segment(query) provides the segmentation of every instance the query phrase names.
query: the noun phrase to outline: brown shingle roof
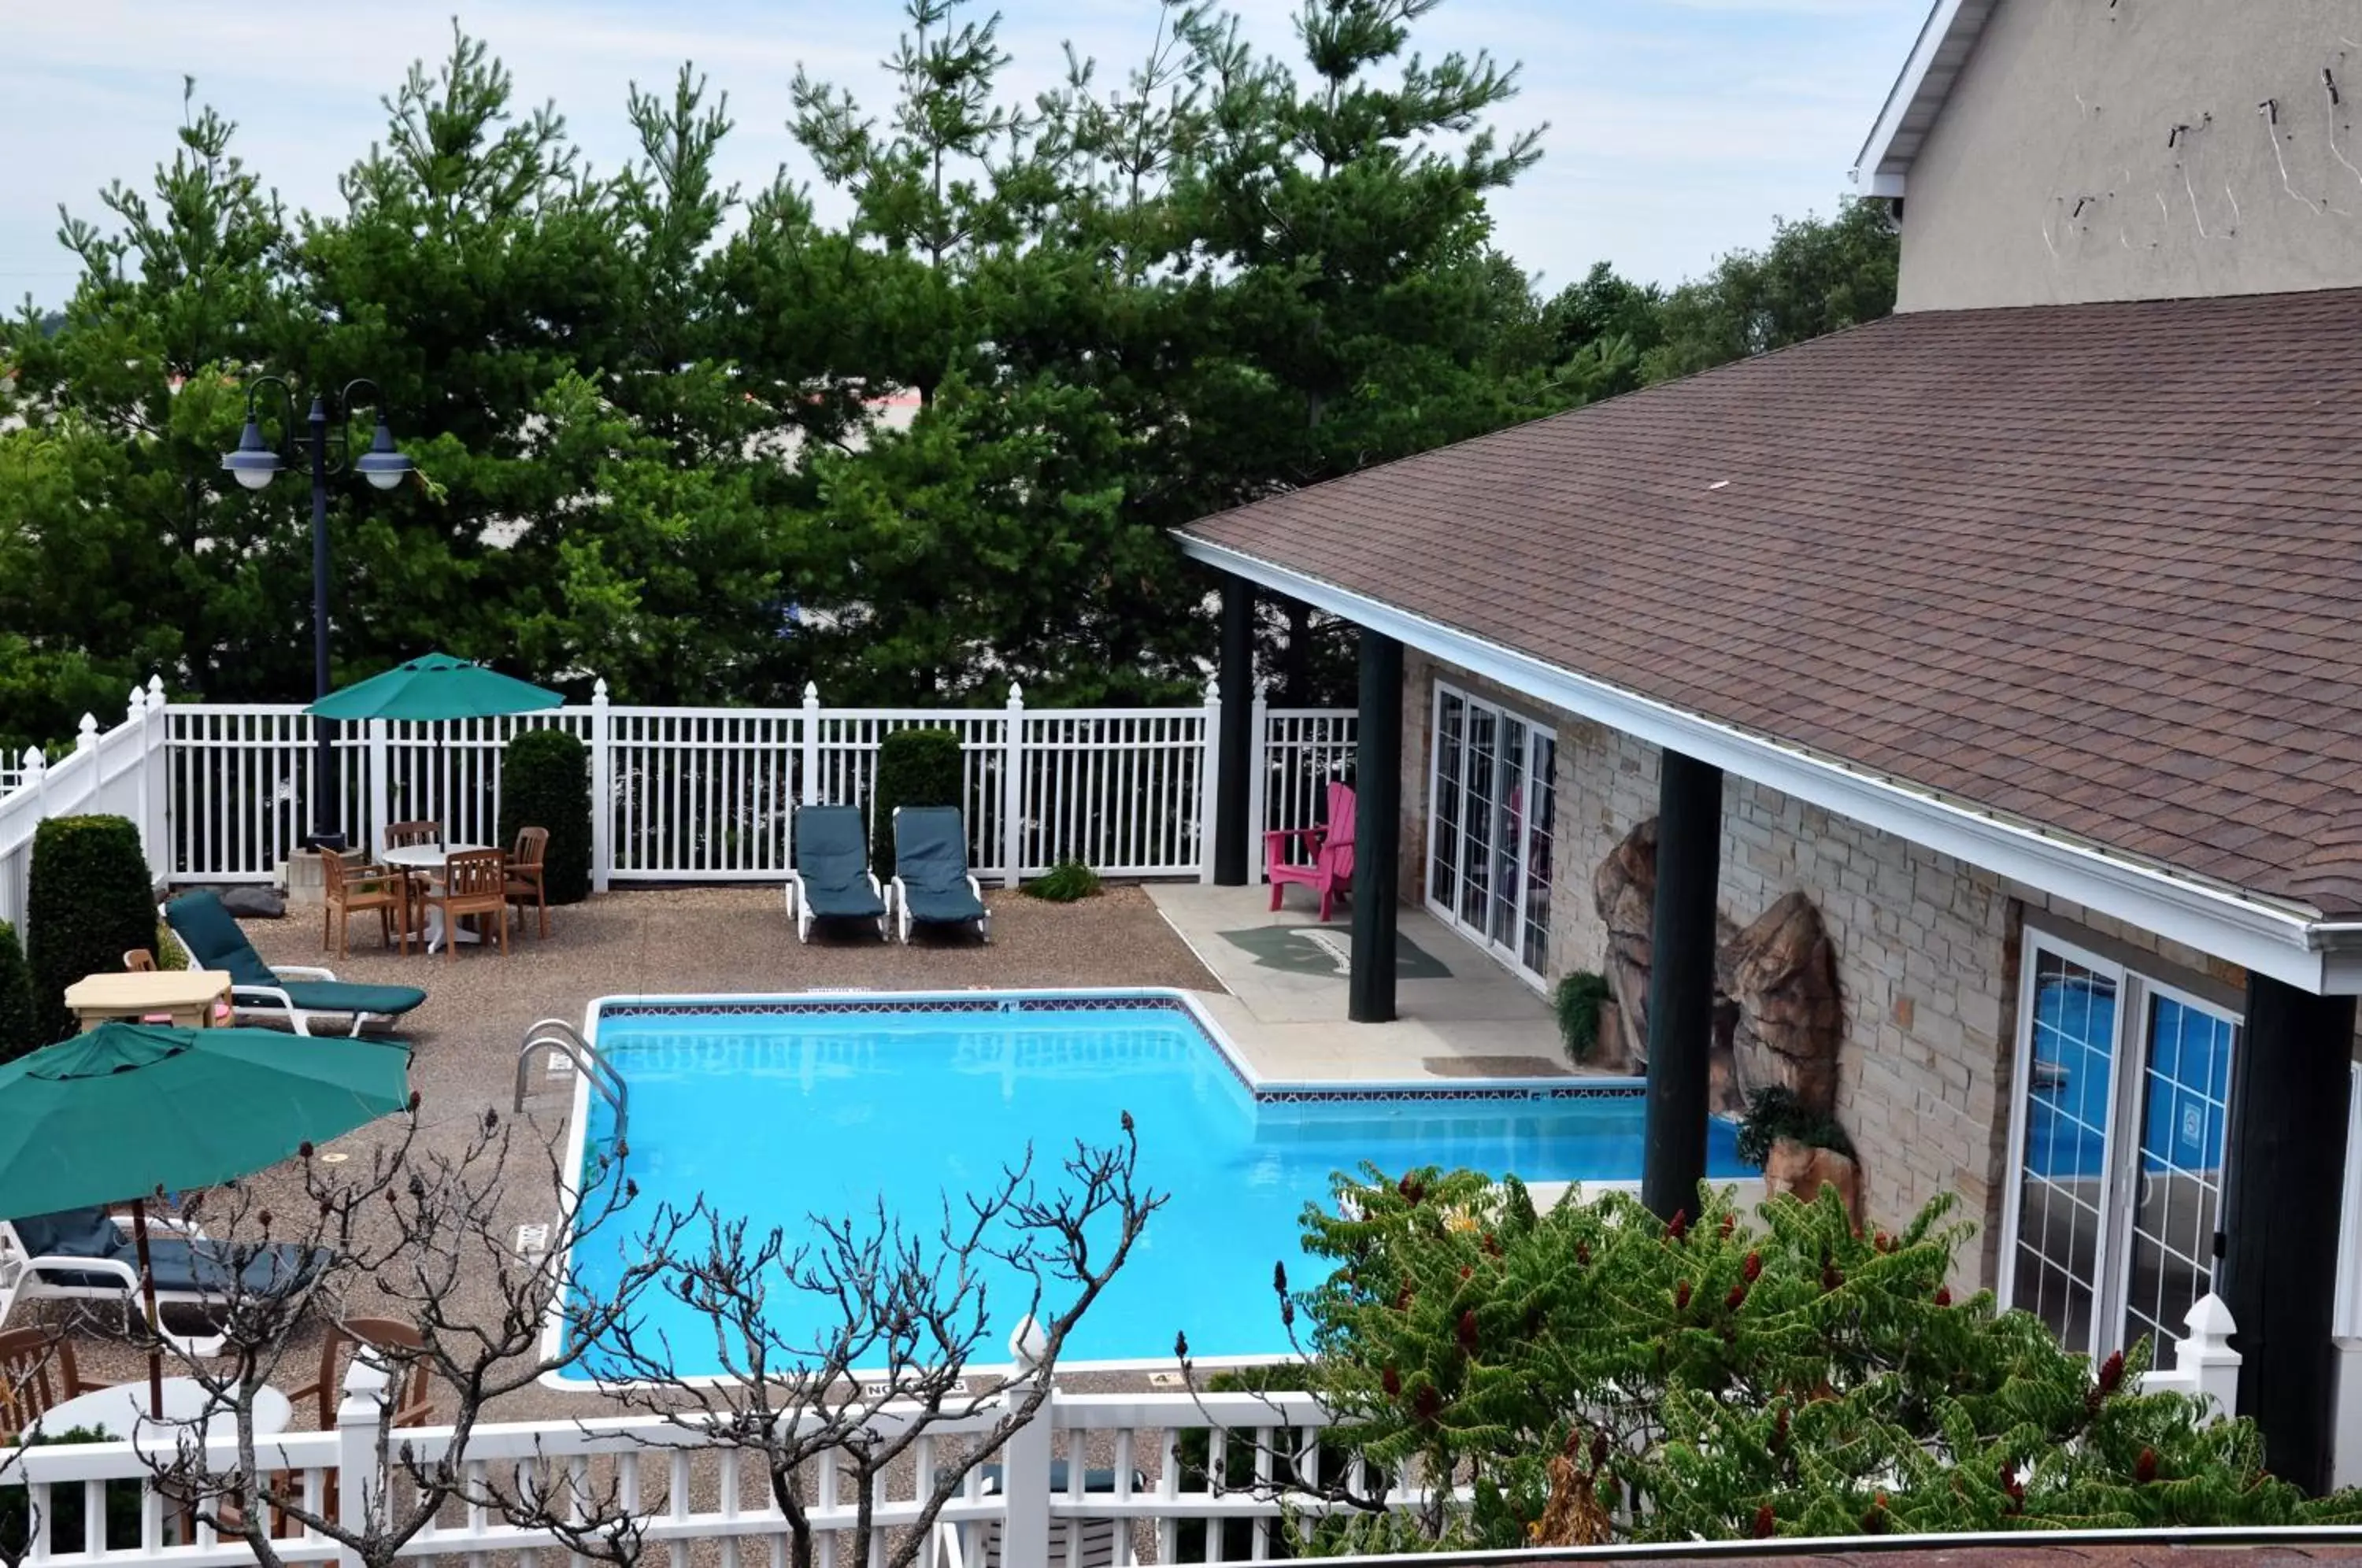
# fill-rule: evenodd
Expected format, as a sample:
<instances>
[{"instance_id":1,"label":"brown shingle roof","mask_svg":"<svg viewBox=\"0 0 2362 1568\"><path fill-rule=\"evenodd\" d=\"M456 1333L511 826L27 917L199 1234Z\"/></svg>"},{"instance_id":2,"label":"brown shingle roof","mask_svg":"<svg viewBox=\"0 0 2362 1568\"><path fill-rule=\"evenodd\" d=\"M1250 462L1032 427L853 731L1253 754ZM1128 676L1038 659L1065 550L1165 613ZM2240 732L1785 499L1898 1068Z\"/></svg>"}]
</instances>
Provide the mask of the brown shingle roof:
<instances>
[{"instance_id":1,"label":"brown shingle roof","mask_svg":"<svg viewBox=\"0 0 2362 1568\"><path fill-rule=\"evenodd\" d=\"M2362 289L2301 293L1907 315L1204 519L1184 531L1650 698L2200 877L2344 915L2362 908Z\"/></svg>"}]
</instances>

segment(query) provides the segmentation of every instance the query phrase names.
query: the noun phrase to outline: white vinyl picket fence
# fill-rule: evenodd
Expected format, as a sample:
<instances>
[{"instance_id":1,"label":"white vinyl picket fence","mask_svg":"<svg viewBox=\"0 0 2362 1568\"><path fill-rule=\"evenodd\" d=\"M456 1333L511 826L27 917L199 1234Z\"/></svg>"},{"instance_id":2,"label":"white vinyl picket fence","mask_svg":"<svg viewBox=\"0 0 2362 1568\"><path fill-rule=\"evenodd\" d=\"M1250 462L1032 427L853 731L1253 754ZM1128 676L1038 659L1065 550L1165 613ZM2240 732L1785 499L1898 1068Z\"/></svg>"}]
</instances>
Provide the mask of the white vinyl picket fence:
<instances>
[{"instance_id":1,"label":"white vinyl picket fence","mask_svg":"<svg viewBox=\"0 0 2362 1568\"><path fill-rule=\"evenodd\" d=\"M334 739L343 827L350 841L379 848L386 824L422 818L443 823L449 842L493 843L500 813L502 747L522 728L562 726L585 741L591 765L594 883L778 881L790 866L790 814L802 802L868 802L878 744L895 729L950 727L962 737L971 862L979 876L1011 886L1067 858L1121 878L1209 877L1220 694L1184 708L1029 709L1016 688L999 709L829 709L809 686L800 708L661 708L611 703L601 681L590 702L528 714L436 723L380 721L342 725ZM39 820L70 812L116 812L139 823L158 879L186 883L269 882L309 837L315 785L313 722L298 704L170 703L157 679L133 693L126 722L103 733L86 717L73 755L48 767L28 750L17 788L0 793L0 919L21 920L30 840ZM1312 825L1325 803L1324 783L1350 770L1357 730L1352 712L1275 709L1255 702L1252 822L1264 830Z\"/></svg>"},{"instance_id":2,"label":"white vinyl picket fence","mask_svg":"<svg viewBox=\"0 0 2362 1568\"><path fill-rule=\"evenodd\" d=\"M1268 1562L1286 1557L1287 1523L1304 1524L1338 1507L1313 1489L1345 1479L1355 1496L1372 1496L1378 1477L1319 1441L1332 1417L1310 1394L1073 1394L1053 1386L1040 1409L984 1467L971 1471L925 1540L927 1568ZM720 1441L725 1418L590 1414L556 1421L477 1423L461 1446L452 1428L402 1429L380 1442L386 1371L356 1357L332 1429L257 1439L253 1463L317 1506L333 1496L339 1523L359 1530L376 1498L414 1499L395 1453L424 1468L452 1458L472 1496L449 1503L395 1554L403 1561L535 1563L544 1551L578 1562L557 1530L515 1523L489 1491L535 1496L558 1514L589 1522L583 1508L619 1507L634 1518L640 1561L686 1564L692 1542L722 1543L722 1562L785 1562L789 1531L760 1461ZM219 1540L201 1520L183 1534L182 1510L140 1449L170 1461L182 1441L169 1427L106 1442L0 1448L0 1496L23 1491L35 1521L54 1521L61 1496L81 1493L81 1532L37 1527L29 1559L67 1568L118 1564L218 1568L252 1558L241 1542ZM934 1423L903 1464L877 1479L872 1517L887 1529L911 1527L941 1463L955 1462L1002 1412L996 1399L972 1414ZM2147 1385L2202 1396L2229 1409L2240 1364L2220 1301L2207 1297L2191 1312L2172 1368L2150 1372ZM825 1453L800 1472L800 1495L824 1562L855 1568L855 1480ZM328 1537L290 1530L273 1543L286 1563L358 1563ZM1409 1509L1428 1500L1416 1470L1386 1476L1386 1505ZM207 1468L222 1474L235 1465L235 1436L225 1420L209 1438ZM887 1436L911 1412L888 1404L870 1424Z\"/></svg>"}]
</instances>

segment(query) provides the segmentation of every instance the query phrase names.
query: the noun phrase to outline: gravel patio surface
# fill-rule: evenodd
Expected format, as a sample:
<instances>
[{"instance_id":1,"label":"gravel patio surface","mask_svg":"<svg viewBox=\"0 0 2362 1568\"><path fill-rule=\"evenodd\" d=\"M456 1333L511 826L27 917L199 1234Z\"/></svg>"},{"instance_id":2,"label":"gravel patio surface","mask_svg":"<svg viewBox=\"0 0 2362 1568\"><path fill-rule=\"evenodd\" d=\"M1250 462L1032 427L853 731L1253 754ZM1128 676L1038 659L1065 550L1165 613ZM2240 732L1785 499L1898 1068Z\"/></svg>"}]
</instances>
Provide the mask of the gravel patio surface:
<instances>
[{"instance_id":1,"label":"gravel patio surface","mask_svg":"<svg viewBox=\"0 0 2362 1568\"><path fill-rule=\"evenodd\" d=\"M555 1016L579 1024L588 1003L602 996L634 993L777 993L827 987L899 989L1087 986L1220 988L1136 887L1111 887L1076 905L1054 905L1008 891L989 890L993 941L921 935L909 948L849 930L799 945L777 886L620 890L552 911L550 938L511 933L509 948L463 946L456 958L383 951L373 919L355 918L349 955L323 954L319 911L293 908L285 920L244 922L249 938L269 963L326 965L343 980L419 985L430 993L402 1031L414 1047L411 1082L421 1097L421 1143L456 1154L490 1108L510 1115L520 1040L535 1020ZM506 1194L502 1230L557 1217L539 1143L563 1138L571 1080L549 1084L536 1064ZM592 1396L534 1388L508 1397L491 1413L504 1419L593 1415L602 1402ZM144 1375L144 1364L118 1343L82 1341L83 1371L123 1382ZM351 1156L347 1170L365 1170L370 1150L392 1140L385 1123L321 1147ZM265 1201L289 1202L302 1192L300 1176L285 1166L255 1178ZM1145 1387L1140 1379L1061 1375L1065 1387ZM359 1290L341 1305L348 1315L370 1314L375 1305ZM281 1378L282 1387L308 1380L314 1364L306 1350L300 1373ZM317 1424L308 1402L295 1415L297 1430Z\"/></svg>"}]
</instances>

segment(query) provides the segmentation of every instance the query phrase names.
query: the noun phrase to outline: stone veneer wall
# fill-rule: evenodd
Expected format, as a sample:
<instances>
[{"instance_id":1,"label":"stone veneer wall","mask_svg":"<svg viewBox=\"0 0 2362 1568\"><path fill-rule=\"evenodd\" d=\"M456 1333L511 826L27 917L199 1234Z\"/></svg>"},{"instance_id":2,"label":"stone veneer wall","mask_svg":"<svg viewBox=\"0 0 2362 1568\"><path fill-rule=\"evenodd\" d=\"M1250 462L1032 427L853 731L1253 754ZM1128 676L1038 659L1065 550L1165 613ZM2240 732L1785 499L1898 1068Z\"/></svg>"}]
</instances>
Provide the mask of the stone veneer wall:
<instances>
[{"instance_id":1,"label":"stone veneer wall","mask_svg":"<svg viewBox=\"0 0 2362 1568\"><path fill-rule=\"evenodd\" d=\"M1961 1258L1962 1285L1994 1283L2008 1117L2018 906L2004 880L1872 828L1734 777L1726 778L1720 900L1723 913L1743 927L1786 892L1801 889L1817 903L1837 951L1848 1029L1839 1064L1838 1116L1861 1146L1868 1219L1893 1223L1947 1190L1961 1196L1961 1216L1979 1224L1979 1243ZM1413 652L1406 657L1403 897L1423 903L1429 724L1435 677L1555 726L1558 740L1551 976L1601 966L1606 938L1591 898L1591 874L1610 849L1657 808L1658 750L1636 738L1533 702Z\"/></svg>"}]
</instances>

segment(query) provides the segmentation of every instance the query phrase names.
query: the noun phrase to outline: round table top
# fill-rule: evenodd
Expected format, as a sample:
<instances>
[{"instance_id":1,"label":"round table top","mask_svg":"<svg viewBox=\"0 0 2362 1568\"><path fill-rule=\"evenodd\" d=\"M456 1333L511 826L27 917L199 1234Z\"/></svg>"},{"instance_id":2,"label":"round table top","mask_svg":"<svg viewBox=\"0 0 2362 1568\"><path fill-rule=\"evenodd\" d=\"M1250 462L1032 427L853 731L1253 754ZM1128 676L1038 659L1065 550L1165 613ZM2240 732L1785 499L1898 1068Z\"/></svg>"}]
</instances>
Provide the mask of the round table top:
<instances>
[{"instance_id":1,"label":"round table top","mask_svg":"<svg viewBox=\"0 0 2362 1568\"><path fill-rule=\"evenodd\" d=\"M404 845L388 848L381 857L385 865L414 869L431 869L442 867L447 856L453 854L480 851L492 846L461 843Z\"/></svg>"},{"instance_id":2,"label":"round table top","mask_svg":"<svg viewBox=\"0 0 2362 1568\"><path fill-rule=\"evenodd\" d=\"M177 1448L184 1432L197 1439L235 1437L235 1418L226 1406L214 1406L208 1417L208 1397L203 1385L191 1377L167 1377L161 1383L163 1418L160 1423L151 1416L150 1387L145 1380L89 1392L54 1406L29 1429L63 1432L77 1428L104 1430L112 1439L133 1441L143 1448ZM257 1390L254 1401L254 1430L257 1437L274 1436L287 1430L293 1411L287 1395L267 1386Z\"/></svg>"}]
</instances>

